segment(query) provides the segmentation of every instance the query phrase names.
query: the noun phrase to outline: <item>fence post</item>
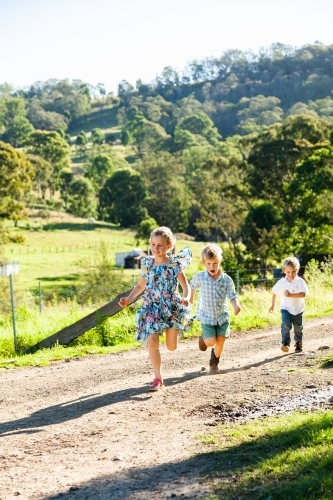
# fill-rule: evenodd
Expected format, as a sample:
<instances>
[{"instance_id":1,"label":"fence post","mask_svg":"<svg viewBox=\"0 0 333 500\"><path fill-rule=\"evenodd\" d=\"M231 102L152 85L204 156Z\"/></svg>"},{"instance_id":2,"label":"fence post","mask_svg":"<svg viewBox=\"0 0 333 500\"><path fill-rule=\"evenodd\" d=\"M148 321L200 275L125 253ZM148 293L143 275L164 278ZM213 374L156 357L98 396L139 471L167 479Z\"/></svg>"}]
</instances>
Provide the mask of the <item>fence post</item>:
<instances>
[{"instance_id":1,"label":"fence post","mask_svg":"<svg viewBox=\"0 0 333 500\"><path fill-rule=\"evenodd\" d=\"M39 310L41 314L42 311L42 294L41 287L41 283L39 280Z\"/></svg>"},{"instance_id":2,"label":"fence post","mask_svg":"<svg viewBox=\"0 0 333 500\"><path fill-rule=\"evenodd\" d=\"M237 295L239 295L240 284L239 271L238 269L236 272L236 287Z\"/></svg>"},{"instance_id":3,"label":"fence post","mask_svg":"<svg viewBox=\"0 0 333 500\"><path fill-rule=\"evenodd\" d=\"M14 337L14 347L16 353L17 351L17 341L16 330L15 311L14 299L13 282L13 278L12 274L9 275L10 287L11 302L12 314L13 331Z\"/></svg>"}]
</instances>

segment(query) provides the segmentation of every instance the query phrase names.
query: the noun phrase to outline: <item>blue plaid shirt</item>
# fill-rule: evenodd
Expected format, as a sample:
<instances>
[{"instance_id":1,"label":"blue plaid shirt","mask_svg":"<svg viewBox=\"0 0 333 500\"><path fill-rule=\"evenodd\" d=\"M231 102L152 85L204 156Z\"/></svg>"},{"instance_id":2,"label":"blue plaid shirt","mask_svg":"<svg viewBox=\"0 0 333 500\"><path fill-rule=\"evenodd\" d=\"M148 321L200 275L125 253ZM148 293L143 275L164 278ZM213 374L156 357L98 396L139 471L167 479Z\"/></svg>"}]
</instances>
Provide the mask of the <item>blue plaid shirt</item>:
<instances>
[{"instance_id":1,"label":"blue plaid shirt","mask_svg":"<svg viewBox=\"0 0 333 500\"><path fill-rule=\"evenodd\" d=\"M229 320L230 316L227 299L231 300L237 297L233 280L230 276L222 272L221 274L216 280L212 278L206 270L195 275L190 282L190 288L195 289L200 288L199 300L197 310L197 316L200 322L204 324L215 325L221 325Z\"/></svg>"}]
</instances>

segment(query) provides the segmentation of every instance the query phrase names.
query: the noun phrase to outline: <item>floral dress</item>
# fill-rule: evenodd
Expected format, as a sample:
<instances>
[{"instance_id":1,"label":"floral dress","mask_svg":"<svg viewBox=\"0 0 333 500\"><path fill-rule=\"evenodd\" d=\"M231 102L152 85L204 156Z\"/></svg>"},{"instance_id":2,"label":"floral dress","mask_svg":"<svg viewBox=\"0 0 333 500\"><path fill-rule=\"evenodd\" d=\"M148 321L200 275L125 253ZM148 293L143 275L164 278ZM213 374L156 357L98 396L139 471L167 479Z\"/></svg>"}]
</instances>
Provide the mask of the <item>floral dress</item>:
<instances>
[{"instance_id":1,"label":"floral dress","mask_svg":"<svg viewBox=\"0 0 333 500\"><path fill-rule=\"evenodd\" d=\"M162 265L154 265L154 257L149 257L142 259L141 266L141 276L147 280L142 306L137 312L135 321L137 329L136 340L144 342L150 334L162 334L167 328L173 328L183 332L188 330L191 326L193 320L190 315L191 307L184 306L181 302L181 298L178 292L178 283L177 276L189 265L192 255L191 251L187 246L176 255L169 256L170 263Z\"/></svg>"}]
</instances>

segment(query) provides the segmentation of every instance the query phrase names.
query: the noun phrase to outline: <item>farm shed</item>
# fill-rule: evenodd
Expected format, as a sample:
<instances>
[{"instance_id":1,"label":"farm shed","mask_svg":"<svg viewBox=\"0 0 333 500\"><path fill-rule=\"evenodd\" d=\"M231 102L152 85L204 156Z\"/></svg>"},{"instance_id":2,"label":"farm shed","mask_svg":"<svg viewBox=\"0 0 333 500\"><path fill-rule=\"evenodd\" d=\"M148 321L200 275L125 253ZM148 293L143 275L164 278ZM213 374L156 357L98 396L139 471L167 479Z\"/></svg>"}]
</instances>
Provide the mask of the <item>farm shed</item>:
<instances>
[{"instance_id":1,"label":"farm shed","mask_svg":"<svg viewBox=\"0 0 333 500\"><path fill-rule=\"evenodd\" d=\"M141 267L141 259L146 256L147 256L146 252L145 252L140 249L136 249L131 252L125 257L125 263L124 267L130 269L140 269Z\"/></svg>"},{"instance_id":2,"label":"farm shed","mask_svg":"<svg viewBox=\"0 0 333 500\"><path fill-rule=\"evenodd\" d=\"M147 255L141 248L136 248L129 252L122 252L116 253L116 266L118 267L133 268L140 268L140 264L141 258Z\"/></svg>"}]
</instances>

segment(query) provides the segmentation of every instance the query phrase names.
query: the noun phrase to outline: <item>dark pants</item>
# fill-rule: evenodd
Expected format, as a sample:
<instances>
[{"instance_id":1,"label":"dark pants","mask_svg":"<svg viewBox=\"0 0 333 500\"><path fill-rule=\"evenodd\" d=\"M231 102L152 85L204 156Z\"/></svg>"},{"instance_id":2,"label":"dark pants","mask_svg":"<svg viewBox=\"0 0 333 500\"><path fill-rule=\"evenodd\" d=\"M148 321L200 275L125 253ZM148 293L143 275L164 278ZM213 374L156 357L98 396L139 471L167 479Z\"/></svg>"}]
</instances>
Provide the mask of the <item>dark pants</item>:
<instances>
[{"instance_id":1,"label":"dark pants","mask_svg":"<svg viewBox=\"0 0 333 500\"><path fill-rule=\"evenodd\" d=\"M290 345L291 338L290 337L290 332L293 326L294 328L294 338L295 342L301 342L303 337L303 312L299 313L300 314L294 315L290 314L289 311L282 309L281 311L282 317L281 330L282 340L282 344Z\"/></svg>"}]
</instances>

